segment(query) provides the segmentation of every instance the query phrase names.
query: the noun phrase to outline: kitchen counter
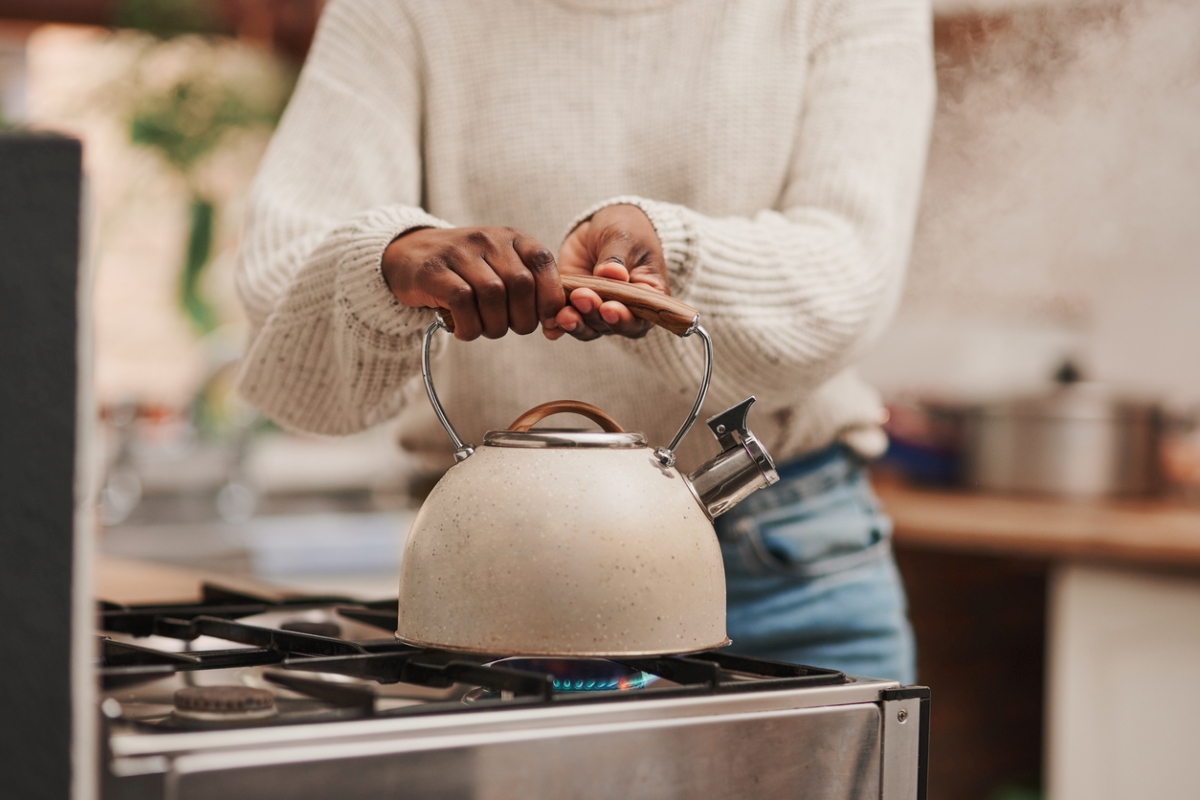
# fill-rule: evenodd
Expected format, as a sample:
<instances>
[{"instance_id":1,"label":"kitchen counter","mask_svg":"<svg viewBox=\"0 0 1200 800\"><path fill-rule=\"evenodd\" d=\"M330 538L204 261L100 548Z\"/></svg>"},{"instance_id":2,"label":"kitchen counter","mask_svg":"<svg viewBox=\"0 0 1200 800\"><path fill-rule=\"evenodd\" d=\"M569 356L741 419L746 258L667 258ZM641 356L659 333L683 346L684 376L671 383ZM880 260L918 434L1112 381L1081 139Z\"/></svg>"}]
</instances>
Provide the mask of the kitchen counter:
<instances>
[{"instance_id":1,"label":"kitchen counter","mask_svg":"<svg viewBox=\"0 0 1200 800\"><path fill-rule=\"evenodd\" d=\"M1086 502L990 495L912 488L882 477L876 481L876 490L895 523L895 540L898 545L995 555L1114 562L1143 565L1200 568L1200 507L1164 500Z\"/></svg>"},{"instance_id":2,"label":"kitchen counter","mask_svg":"<svg viewBox=\"0 0 1200 800\"><path fill-rule=\"evenodd\" d=\"M1200 778L1186 766L1198 704L1168 688L1194 684L1200 675L1200 507L1169 500L1083 502L915 488L878 475L875 488L895 524L896 558L905 583L916 638L919 681L932 687L936 710L931 721L931 785L947 800L995 796L1006 787L1018 787L1063 800L1115 800L1129 797L1200 798Z\"/></svg>"},{"instance_id":3,"label":"kitchen counter","mask_svg":"<svg viewBox=\"0 0 1200 800\"><path fill-rule=\"evenodd\" d=\"M258 581L246 576L229 574L98 554L94 561L94 594L96 598L123 604L177 603L198 601L201 596L201 584L205 582L268 597L284 597L294 592L287 588Z\"/></svg>"}]
</instances>

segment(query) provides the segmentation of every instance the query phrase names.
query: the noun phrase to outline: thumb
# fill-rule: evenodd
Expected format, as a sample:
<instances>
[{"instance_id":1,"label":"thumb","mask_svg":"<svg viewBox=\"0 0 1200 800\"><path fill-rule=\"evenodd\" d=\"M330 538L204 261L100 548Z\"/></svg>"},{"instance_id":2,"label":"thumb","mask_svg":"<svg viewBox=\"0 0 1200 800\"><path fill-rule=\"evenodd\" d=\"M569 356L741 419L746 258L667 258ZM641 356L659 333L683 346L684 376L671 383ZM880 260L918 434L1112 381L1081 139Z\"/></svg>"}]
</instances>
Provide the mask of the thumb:
<instances>
[{"instance_id":1,"label":"thumb","mask_svg":"<svg viewBox=\"0 0 1200 800\"><path fill-rule=\"evenodd\" d=\"M626 282L630 281L630 272L629 265L632 247L628 236L611 230L605 231L595 231L596 237L599 241L595 251L596 257L592 271L595 276Z\"/></svg>"},{"instance_id":2,"label":"thumb","mask_svg":"<svg viewBox=\"0 0 1200 800\"><path fill-rule=\"evenodd\" d=\"M590 239L589 235L591 221L585 221L569 234L561 245L558 260L558 265L560 272L578 274L590 274L595 263L589 249Z\"/></svg>"}]
</instances>

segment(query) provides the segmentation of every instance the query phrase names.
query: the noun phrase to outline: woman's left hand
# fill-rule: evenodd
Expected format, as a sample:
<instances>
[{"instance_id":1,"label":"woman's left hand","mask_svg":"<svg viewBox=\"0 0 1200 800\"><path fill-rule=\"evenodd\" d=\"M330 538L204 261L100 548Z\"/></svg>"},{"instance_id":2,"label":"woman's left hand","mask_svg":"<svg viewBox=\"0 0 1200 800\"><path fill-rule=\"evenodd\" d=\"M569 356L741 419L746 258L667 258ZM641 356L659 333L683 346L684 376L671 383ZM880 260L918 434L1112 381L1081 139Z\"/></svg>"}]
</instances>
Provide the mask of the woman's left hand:
<instances>
[{"instance_id":1,"label":"woman's left hand","mask_svg":"<svg viewBox=\"0 0 1200 800\"><path fill-rule=\"evenodd\" d=\"M651 290L670 295L665 259L656 231L643 211L635 205L622 204L605 207L575 229L563 243L558 260L559 274L583 274L634 283ZM610 333L639 339L653 326L649 322L636 318L623 303L613 301L603 302L595 291L580 288L571 293L568 304L559 311L553 324L543 324L544 335L552 341L566 333L585 342Z\"/></svg>"}]
</instances>

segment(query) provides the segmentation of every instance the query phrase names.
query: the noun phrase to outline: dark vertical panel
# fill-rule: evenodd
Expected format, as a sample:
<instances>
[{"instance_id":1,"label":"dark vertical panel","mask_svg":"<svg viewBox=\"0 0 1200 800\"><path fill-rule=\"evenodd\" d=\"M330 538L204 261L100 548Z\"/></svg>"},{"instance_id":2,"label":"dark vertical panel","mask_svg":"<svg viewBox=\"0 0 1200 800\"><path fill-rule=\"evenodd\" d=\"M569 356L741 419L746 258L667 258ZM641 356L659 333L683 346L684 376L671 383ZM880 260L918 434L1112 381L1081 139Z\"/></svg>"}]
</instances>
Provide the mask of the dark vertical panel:
<instances>
[{"instance_id":1,"label":"dark vertical panel","mask_svg":"<svg viewBox=\"0 0 1200 800\"><path fill-rule=\"evenodd\" d=\"M27 800L68 797L70 784L71 708L70 673L72 556L77 368L77 269L79 249L81 145L72 139L26 134L0 135L0 611L4 612L0 652L0 795Z\"/></svg>"},{"instance_id":2,"label":"dark vertical panel","mask_svg":"<svg viewBox=\"0 0 1200 800\"><path fill-rule=\"evenodd\" d=\"M918 682L931 688L936 709L929 722L929 800L999 800L1035 796L1041 784L1047 563L1037 560L968 554L897 545L896 556L906 586L918 650Z\"/></svg>"}]
</instances>

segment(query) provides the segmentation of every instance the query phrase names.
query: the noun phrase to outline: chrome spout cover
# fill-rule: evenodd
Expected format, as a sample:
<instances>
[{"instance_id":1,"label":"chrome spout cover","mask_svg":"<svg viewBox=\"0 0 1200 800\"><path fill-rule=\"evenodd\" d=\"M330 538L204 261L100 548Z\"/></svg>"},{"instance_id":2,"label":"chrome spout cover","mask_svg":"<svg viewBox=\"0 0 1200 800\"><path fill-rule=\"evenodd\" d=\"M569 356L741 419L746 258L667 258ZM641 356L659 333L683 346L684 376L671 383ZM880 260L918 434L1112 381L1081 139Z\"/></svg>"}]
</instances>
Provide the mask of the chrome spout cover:
<instances>
[{"instance_id":1,"label":"chrome spout cover","mask_svg":"<svg viewBox=\"0 0 1200 800\"><path fill-rule=\"evenodd\" d=\"M752 396L741 403L709 419L706 423L723 448L722 452L684 478L710 519L714 519L729 510L755 491L778 482L779 478L772 457L747 427L748 410L756 398Z\"/></svg>"}]
</instances>

